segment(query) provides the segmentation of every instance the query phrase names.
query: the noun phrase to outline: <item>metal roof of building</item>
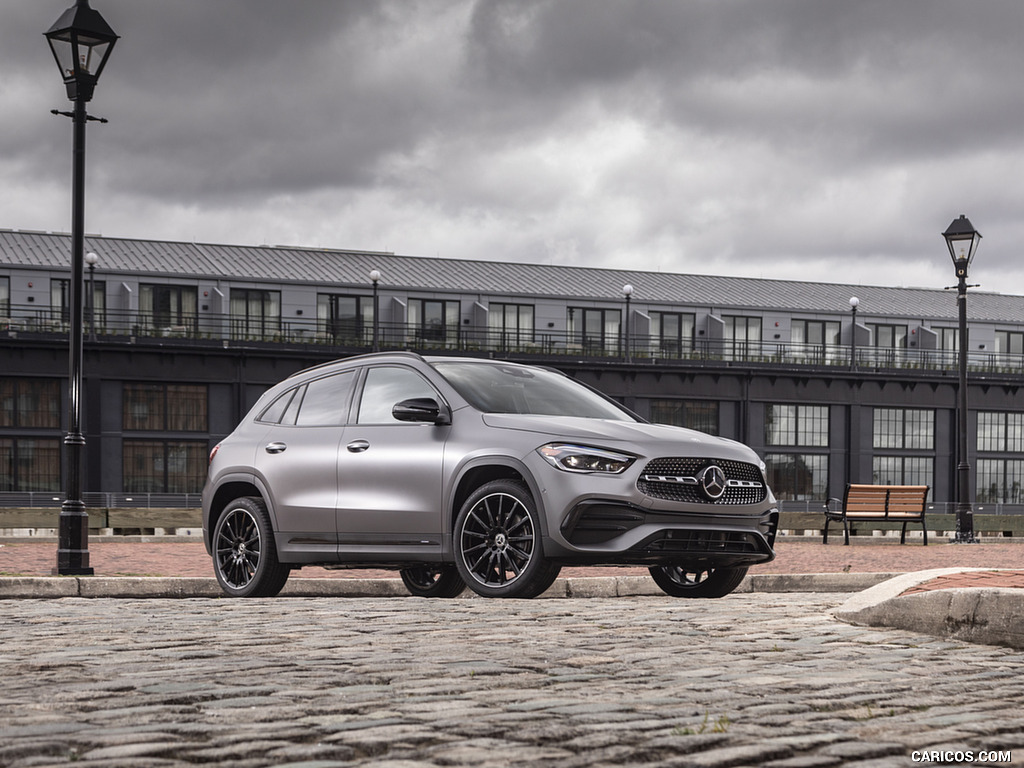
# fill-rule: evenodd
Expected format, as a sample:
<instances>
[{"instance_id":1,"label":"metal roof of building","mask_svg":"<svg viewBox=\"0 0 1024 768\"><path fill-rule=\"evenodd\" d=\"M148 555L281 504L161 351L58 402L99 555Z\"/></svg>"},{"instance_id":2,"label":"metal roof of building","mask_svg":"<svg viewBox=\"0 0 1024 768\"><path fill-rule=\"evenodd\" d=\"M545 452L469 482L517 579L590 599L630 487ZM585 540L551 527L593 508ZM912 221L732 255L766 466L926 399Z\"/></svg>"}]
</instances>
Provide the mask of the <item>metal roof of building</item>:
<instances>
[{"instance_id":1,"label":"metal roof of building","mask_svg":"<svg viewBox=\"0 0 1024 768\"><path fill-rule=\"evenodd\" d=\"M576 300L620 300L624 284L633 284L637 304L679 304L724 309L778 310L836 314L849 313L849 297L857 295L863 315L926 319L955 319L955 293L938 289L906 288L657 272L633 270L404 256L389 253L276 246L240 246L86 236L85 249L102 255L99 269L106 272L276 283L367 286L372 268L381 271L381 288L488 295L554 297ZM0 265L68 270L71 246L69 234L0 230ZM972 290L968 306L972 319L1021 323L1024 318L1024 297Z\"/></svg>"}]
</instances>

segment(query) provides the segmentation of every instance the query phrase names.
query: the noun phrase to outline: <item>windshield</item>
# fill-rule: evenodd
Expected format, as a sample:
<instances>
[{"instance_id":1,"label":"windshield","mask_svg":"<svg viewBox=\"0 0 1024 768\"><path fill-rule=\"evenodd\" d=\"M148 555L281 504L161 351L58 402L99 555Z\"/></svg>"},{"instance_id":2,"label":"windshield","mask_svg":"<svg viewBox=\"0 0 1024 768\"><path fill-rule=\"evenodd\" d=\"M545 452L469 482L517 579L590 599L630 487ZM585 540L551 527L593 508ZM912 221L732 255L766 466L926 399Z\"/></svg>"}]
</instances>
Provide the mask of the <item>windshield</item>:
<instances>
[{"instance_id":1,"label":"windshield","mask_svg":"<svg viewBox=\"0 0 1024 768\"><path fill-rule=\"evenodd\" d=\"M482 412L565 416L624 421L637 421L630 413L604 397L568 377L547 370L516 365L463 362L434 362L435 369L473 406Z\"/></svg>"}]
</instances>

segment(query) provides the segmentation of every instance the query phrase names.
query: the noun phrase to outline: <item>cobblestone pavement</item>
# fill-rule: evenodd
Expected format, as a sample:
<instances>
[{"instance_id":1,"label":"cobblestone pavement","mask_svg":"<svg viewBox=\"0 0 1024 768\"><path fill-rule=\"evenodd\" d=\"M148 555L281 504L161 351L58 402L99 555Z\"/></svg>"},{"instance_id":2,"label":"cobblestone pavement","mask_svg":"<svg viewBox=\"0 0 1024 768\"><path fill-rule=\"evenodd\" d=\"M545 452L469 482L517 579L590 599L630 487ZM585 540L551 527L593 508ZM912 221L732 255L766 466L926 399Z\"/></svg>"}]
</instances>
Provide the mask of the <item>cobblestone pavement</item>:
<instances>
[{"instance_id":1,"label":"cobblestone pavement","mask_svg":"<svg viewBox=\"0 0 1024 768\"><path fill-rule=\"evenodd\" d=\"M716 600L676 600L666 597L534 601L401 599L149 600L64 599L8 601L0 604L0 765L15 767L70 764L108 768L183 765L426 768L433 766L594 766L764 766L768 768L911 766L918 751L949 751L989 759L1011 751L1014 763L1024 762L1024 652L946 641L903 631L858 628L836 621L828 614L846 595L747 593Z\"/></svg>"}]
</instances>

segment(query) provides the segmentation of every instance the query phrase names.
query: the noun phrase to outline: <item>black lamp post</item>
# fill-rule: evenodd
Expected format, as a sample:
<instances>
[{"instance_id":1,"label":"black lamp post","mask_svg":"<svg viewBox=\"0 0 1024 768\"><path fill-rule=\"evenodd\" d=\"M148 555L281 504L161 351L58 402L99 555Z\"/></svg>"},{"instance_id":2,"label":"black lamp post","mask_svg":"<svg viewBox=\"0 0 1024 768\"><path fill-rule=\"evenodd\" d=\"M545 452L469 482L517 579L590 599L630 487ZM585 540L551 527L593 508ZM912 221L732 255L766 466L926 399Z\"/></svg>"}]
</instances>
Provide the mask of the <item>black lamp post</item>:
<instances>
[{"instance_id":1,"label":"black lamp post","mask_svg":"<svg viewBox=\"0 0 1024 768\"><path fill-rule=\"evenodd\" d=\"M970 489L970 467L968 457L968 414L967 369L968 336L967 319L967 274L982 236L963 214L949 225L943 235L946 240L958 280L959 347L958 466L958 500L956 508L956 526L955 543L979 543L974 535Z\"/></svg>"},{"instance_id":2,"label":"black lamp post","mask_svg":"<svg viewBox=\"0 0 1024 768\"><path fill-rule=\"evenodd\" d=\"M87 0L77 0L75 5L67 9L45 34L66 88L68 98L74 103L74 112L53 112L71 117L73 124L73 168L72 233L69 354L68 429L64 442L67 447L64 477L65 497L59 518L57 563L53 572L58 575L91 575L93 570L89 565L88 536L88 518L82 498L81 481L82 450L85 442L81 427L82 352L83 342L85 126L88 120L99 120L86 114L86 103L91 100L95 86L118 37L97 11L91 9Z\"/></svg>"},{"instance_id":3,"label":"black lamp post","mask_svg":"<svg viewBox=\"0 0 1024 768\"><path fill-rule=\"evenodd\" d=\"M849 299L852 314L851 337L851 370L855 370L857 364L856 360L857 312L859 305L859 298L854 296Z\"/></svg>"},{"instance_id":4,"label":"black lamp post","mask_svg":"<svg viewBox=\"0 0 1024 768\"><path fill-rule=\"evenodd\" d=\"M95 329L96 298L95 293L95 269L100 257L94 252L88 252L84 257L89 270L89 281L88 298L87 302L89 319L89 341L94 343L97 339Z\"/></svg>"},{"instance_id":5,"label":"black lamp post","mask_svg":"<svg viewBox=\"0 0 1024 768\"><path fill-rule=\"evenodd\" d=\"M376 269L372 269L369 274L373 287L373 325L372 348L372 352L379 352L380 348L379 343L379 297L378 286L381 275L380 271Z\"/></svg>"},{"instance_id":6,"label":"black lamp post","mask_svg":"<svg viewBox=\"0 0 1024 768\"><path fill-rule=\"evenodd\" d=\"M631 363L630 315L631 313L631 298L635 288L630 284L623 285L622 291L625 298L625 316L624 339L624 357L626 363Z\"/></svg>"}]
</instances>

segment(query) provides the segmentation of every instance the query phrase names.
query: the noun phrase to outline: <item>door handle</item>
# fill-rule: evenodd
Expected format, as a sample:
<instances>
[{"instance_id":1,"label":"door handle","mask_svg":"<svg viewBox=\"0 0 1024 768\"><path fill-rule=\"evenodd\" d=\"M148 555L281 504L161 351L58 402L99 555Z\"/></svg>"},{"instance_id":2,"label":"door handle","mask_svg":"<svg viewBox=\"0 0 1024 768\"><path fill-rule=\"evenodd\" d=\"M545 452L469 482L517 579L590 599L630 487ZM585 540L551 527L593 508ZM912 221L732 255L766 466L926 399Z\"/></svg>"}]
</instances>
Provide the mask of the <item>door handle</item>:
<instances>
[{"instance_id":1,"label":"door handle","mask_svg":"<svg viewBox=\"0 0 1024 768\"><path fill-rule=\"evenodd\" d=\"M265 446L265 451L270 454L277 454L281 453L285 451L287 447L286 443L280 442L271 442Z\"/></svg>"},{"instance_id":2,"label":"door handle","mask_svg":"<svg viewBox=\"0 0 1024 768\"><path fill-rule=\"evenodd\" d=\"M365 440L357 440L347 444L347 451L354 453L358 453L366 451L370 446L369 442Z\"/></svg>"}]
</instances>

